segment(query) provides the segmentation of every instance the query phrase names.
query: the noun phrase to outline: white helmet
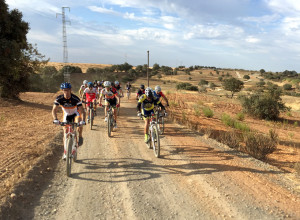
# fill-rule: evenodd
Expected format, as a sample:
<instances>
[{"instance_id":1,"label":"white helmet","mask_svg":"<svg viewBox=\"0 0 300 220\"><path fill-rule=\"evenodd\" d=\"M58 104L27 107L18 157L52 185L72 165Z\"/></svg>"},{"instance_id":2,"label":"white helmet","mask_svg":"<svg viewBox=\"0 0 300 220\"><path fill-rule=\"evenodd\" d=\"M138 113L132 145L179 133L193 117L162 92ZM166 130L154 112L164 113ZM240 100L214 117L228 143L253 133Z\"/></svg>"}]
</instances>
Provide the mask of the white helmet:
<instances>
[{"instance_id":1,"label":"white helmet","mask_svg":"<svg viewBox=\"0 0 300 220\"><path fill-rule=\"evenodd\" d=\"M98 84L100 84L100 81L97 81Z\"/></svg>"},{"instance_id":2,"label":"white helmet","mask_svg":"<svg viewBox=\"0 0 300 220\"><path fill-rule=\"evenodd\" d=\"M161 92L161 88L158 84L155 88L155 90L157 93Z\"/></svg>"},{"instance_id":3,"label":"white helmet","mask_svg":"<svg viewBox=\"0 0 300 220\"><path fill-rule=\"evenodd\" d=\"M104 87L110 87L111 86L111 82L109 81L105 81L104 83Z\"/></svg>"},{"instance_id":4,"label":"white helmet","mask_svg":"<svg viewBox=\"0 0 300 220\"><path fill-rule=\"evenodd\" d=\"M83 81L83 85L85 85L89 83L87 82L89 81L85 80Z\"/></svg>"},{"instance_id":5,"label":"white helmet","mask_svg":"<svg viewBox=\"0 0 300 220\"><path fill-rule=\"evenodd\" d=\"M119 82L117 81L115 81L115 85L119 85Z\"/></svg>"},{"instance_id":6,"label":"white helmet","mask_svg":"<svg viewBox=\"0 0 300 220\"><path fill-rule=\"evenodd\" d=\"M149 87L148 86L145 90L145 95L148 97L153 97L153 92L151 88Z\"/></svg>"}]
</instances>

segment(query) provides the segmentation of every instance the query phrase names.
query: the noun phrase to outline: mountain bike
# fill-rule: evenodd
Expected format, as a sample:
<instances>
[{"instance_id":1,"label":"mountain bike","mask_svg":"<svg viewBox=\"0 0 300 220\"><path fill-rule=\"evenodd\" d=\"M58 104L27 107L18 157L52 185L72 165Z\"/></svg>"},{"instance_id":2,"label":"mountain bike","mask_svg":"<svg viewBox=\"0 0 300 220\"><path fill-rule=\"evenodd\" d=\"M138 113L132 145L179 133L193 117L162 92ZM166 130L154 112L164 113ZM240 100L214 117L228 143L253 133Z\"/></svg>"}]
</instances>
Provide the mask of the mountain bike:
<instances>
[{"instance_id":1,"label":"mountain bike","mask_svg":"<svg viewBox=\"0 0 300 220\"><path fill-rule=\"evenodd\" d=\"M160 139L159 132L156 120L156 118L155 114L152 114L150 117L150 122L148 131L149 139L147 143L147 147L150 149L153 148L154 154L158 159L160 156ZM144 115L143 116L144 118Z\"/></svg>"},{"instance_id":2,"label":"mountain bike","mask_svg":"<svg viewBox=\"0 0 300 220\"><path fill-rule=\"evenodd\" d=\"M92 131L93 124L95 113L94 105L94 101L90 102L86 102L87 106L90 106L88 107L89 109L88 115L89 119L88 121L90 124L90 128Z\"/></svg>"},{"instance_id":3,"label":"mountain bike","mask_svg":"<svg viewBox=\"0 0 300 220\"><path fill-rule=\"evenodd\" d=\"M112 108L110 104L108 107L106 118L107 117L108 137L111 137L111 133L113 129L114 123L113 109ZM103 106L104 108L107 106Z\"/></svg>"},{"instance_id":4,"label":"mountain bike","mask_svg":"<svg viewBox=\"0 0 300 220\"><path fill-rule=\"evenodd\" d=\"M155 113L157 122L157 126L159 130L161 135L164 133L165 124L164 119L167 114L165 109L163 112L159 107L157 109L156 107Z\"/></svg>"},{"instance_id":5,"label":"mountain bike","mask_svg":"<svg viewBox=\"0 0 300 220\"><path fill-rule=\"evenodd\" d=\"M73 159L73 162L76 162L77 158L78 141L77 140L77 133L76 129L79 125L78 123L70 122L61 122L60 125L66 127L64 135L64 144L66 151L66 173L68 177L71 175L71 171L72 161Z\"/></svg>"}]
</instances>

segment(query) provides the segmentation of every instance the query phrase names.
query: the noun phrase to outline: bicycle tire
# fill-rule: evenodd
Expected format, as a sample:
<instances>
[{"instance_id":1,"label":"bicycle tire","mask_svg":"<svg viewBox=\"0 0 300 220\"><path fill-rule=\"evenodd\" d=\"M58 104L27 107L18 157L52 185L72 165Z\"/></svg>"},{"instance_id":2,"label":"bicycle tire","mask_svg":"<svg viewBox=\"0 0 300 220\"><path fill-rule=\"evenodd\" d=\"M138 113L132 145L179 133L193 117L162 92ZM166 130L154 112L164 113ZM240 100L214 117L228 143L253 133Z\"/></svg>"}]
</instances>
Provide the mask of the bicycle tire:
<instances>
[{"instance_id":1,"label":"bicycle tire","mask_svg":"<svg viewBox=\"0 0 300 220\"><path fill-rule=\"evenodd\" d=\"M90 107L90 113L89 111L90 115L89 114L90 117L90 128L92 131L93 121L93 111Z\"/></svg>"},{"instance_id":2,"label":"bicycle tire","mask_svg":"<svg viewBox=\"0 0 300 220\"><path fill-rule=\"evenodd\" d=\"M72 142L70 138L68 137L66 140L66 149L67 147L66 152L67 150L66 155L66 173L68 177L71 175L71 171L72 159Z\"/></svg>"},{"instance_id":3,"label":"bicycle tire","mask_svg":"<svg viewBox=\"0 0 300 220\"><path fill-rule=\"evenodd\" d=\"M160 139L158 130L157 125L154 125L152 129L152 137L151 139L154 152L155 155L158 159L160 156Z\"/></svg>"},{"instance_id":4,"label":"bicycle tire","mask_svg":"<svg viewBox=\"0 0 300 220\"><path fill-rule=\"evenodd\" d=\"M164 117L161 117L159 121L161 125L160 126L159 131L160 129L160 131L161 136L164 132L165 125L164 122Z\"/></svg>"},{"instance_id":5,"label":"bicycle tire","mask_svg":"<svg viewBox=\"0 0 300 220\"><path fill-rule=\"evenodd\" d=\"M111 137L111 132L112 128L111 123L111 114L108 114L108 122L107 120L108 124L108 137Z\"/></svg>"},{"instance_id":6,"label":"bicycle tire","mask_svg":"<svg viewBox=\"0 0 300 220\"><path fill-rule=\"evenodd\" d=\"M150 129L151 129L149 126L149 132L148 133L149 139L147 143L146 144L147 148L150 149L152 148L151 142L152 144L151 139L151 134Z\"/></svg>"},{"instance_id":7,"label":"bicycle tire","mask_svg":"<svg viewBox=\"0 0 300 220\"><path fill-rule=\"evenodd\" d=\"M77 138L77 134L75 137L75 146L76 150L75 153L72 154L73 158L73 159L74 164L77 160L77 153L78 145Z\"/></svg>"}]
</instances>

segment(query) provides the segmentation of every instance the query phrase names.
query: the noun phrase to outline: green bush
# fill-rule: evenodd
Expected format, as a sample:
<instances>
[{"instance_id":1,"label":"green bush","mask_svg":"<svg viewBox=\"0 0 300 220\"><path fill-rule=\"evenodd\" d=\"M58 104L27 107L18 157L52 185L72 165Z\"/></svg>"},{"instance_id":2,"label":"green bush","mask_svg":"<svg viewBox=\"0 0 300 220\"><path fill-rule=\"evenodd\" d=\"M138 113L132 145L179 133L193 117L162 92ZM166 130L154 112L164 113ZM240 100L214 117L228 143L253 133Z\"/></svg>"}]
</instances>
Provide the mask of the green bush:
<instances>
[{"instance_id":1,"label":"green bush","mask_svg":"<svg viewBox=\"0 0 300 220\"><path fill-rule=\"evenodd\" d=\"M248 113L254 117L261 119L274 120L278 119L280 112L282 112L288 110L288 109L282 101L281 97L281 90L279 90L272 88L274 89L269 89L264 93L257 92L253 94L246 96L241 96L240 99L244 112Z\"/></svg>"},{"instance_id":2,"label":"green bush","mask_svg":"<svg viewBox=\"0 0 300 220\"><path fill-rule=\"evenodd\" d=\"M242 121L245 119L245 114L243 112L239 112L238 114L237 112L236 118L237 120Z\"/></svg>"},{"instance_id":3,"label":"green bush","mask_svg":"<svg viewBox=\"0 0 300 220\"><path fill-rule=\"evenodd\" d=\"M204 107L202 110L205 116L209 118L212 118L214 114L214 112L208 107Z\"/></svg>"},{"instance_id":4,"label":"green bush","mask_svg":"<svg viewBox=\"0 0 300 220\"><path fill-rule=\"evenodd\" d=\"M226 125L233 128L237 129L244 132L249 132L250 130L249 126L247 124L243 123L240 122L235 120L236 119L231 118L230 115L224 113L221 117L221 121Z\"/></svg>"},{"instance_id":5,"label":"green bush","mask_svg":"<svg viewBox=\"0 0 300 220\"><path fill-rule=\"evenodd\" d=\"M284 84L283 87L284 90L292 90L292 85L290 84Z\"/></svg>"},{"instance_id":6,"label":"green bush","mask_svg":"<svg viewBox=\"0 0 300 220\"><path fill-rule=\"evenodd\" d=\"M231 116L225 113L223 115L222 113L221 120L225 125L226 125L230 127L234 127L234 124L235 120L230 117Z\"/></svg>"},{"instance_id":7,"label":"green bush","mask_svg":"<svg viewBox=\"0 0 300 220\"><path fill-rule=\"evenodd\" d=\"M244 87L244 83L241 81L235 78L231 77L232 78L226 79L223 81L223 86L225 90L230 91L231 91L232 95L231 94L231 98L233 97L234 93L239 92L240 92L243 87Z\"/></svg>"},{"instance_id":8,"label":"green bush","mask_svg":"<svg viewBox=\"0 0 300 220\"><path fill-rule=\"evenodd\" d=\"M204 85L208 85L208 81L207 81L203 79L201 79L198 85L203 86Z\"/></svg>"},{"instance_id":9,"label":"green bush","mask_svg":"<svg viewBox=\"0 0 300 220\"><path fill-rule=\"evenodd\" d=\"M176 89L179 90L187 90L194 91L198 91L198 87L196 86L191 85L193 84L187 83L180 83L176 84Z\"/></svg>"},{"instance_id":10,"label":"green bush","mask_svg":"<svg viewBox=\"0 0 300 220\"><path fill-rule=\"evenodd\" d=\"M248 75L244 75L243 78L248 80L249 78L250 80L250 76Z\"/></svg>"}]
</instances>

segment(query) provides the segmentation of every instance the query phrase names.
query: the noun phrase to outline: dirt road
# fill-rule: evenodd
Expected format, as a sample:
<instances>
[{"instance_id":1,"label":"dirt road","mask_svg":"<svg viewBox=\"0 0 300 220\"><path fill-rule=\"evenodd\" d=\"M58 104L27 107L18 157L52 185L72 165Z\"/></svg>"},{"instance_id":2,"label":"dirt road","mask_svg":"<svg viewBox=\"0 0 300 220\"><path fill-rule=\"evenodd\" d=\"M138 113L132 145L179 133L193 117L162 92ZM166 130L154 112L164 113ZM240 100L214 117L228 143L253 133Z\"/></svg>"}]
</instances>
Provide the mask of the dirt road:
<instances>
[{"instance_id":1,"label":"dirt road","mask_svg":"<svg viewBox=\"0 0 300 220\"><path fill-rule=\"evenodd\" d=\"M143 121L137 118L135 102L131 101L122 103L121 115L118 121L118 128L112 138L108 138L104 121L102 109L98 109L94 130L90 130L86 125L84 129L84 145L79 149L78 162L73 166L71 178L65 177L64 162L60 160L57 166L54 170L52 179L47 182L24 209L19 211L22 219L188 219L300 219L300 182L291 174L285 174L277 169L232 150L176 124L168 123L165 134L161 140L161 159L155 158L152 150L147 149L143 139Z\"/></svg>"}]
</instances>

